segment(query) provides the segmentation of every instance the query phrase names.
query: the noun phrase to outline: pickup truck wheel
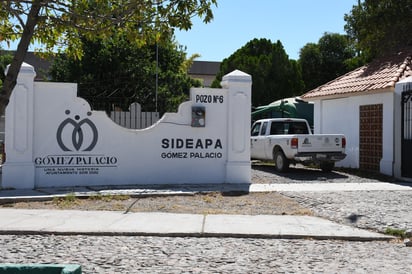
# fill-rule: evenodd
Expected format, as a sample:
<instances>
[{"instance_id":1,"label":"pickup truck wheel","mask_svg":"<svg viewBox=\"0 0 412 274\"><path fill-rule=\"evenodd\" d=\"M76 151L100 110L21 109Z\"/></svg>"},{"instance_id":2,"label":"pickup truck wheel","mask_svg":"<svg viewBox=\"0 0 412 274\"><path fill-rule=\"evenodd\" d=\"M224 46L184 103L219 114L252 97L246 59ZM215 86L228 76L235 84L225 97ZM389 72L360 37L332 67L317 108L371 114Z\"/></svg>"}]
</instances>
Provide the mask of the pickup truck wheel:
<instances>
[{"instance_id":1,"label":"pickup truck wheel","mask_svg":"<svg viewBox=\"0 0 412 274\"><path fill-rule=\"evenodd\" d=\"M335 163L333 162L321 162L320 165L321 170L324 172L331 172L334 167Z\"/></svg>"},{"instance_id":2,"label":"pickup truck wheel","mask_svg":"<svg viewBox=\"0 0 412 274\"><path fill-rule=\"evenodd\" d=\"M274 159L275 167L276 171L281 172L286 172L289 168L289 161L285 156L283 152L279 150L274 153Z\"/></svg>"}]
</instances>

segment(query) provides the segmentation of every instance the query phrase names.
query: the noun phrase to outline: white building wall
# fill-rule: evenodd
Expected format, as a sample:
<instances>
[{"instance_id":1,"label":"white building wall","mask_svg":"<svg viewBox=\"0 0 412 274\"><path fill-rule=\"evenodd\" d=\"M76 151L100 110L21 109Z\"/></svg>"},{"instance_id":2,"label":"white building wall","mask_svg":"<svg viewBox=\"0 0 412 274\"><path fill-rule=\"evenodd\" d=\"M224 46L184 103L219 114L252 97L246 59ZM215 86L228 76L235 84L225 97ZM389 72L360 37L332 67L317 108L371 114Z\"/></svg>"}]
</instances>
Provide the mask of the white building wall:
<instances>
[{"instance_id":1,"label":"white building wall","mask_svg":"<svg viewBox=\"0 0 412 274\"><path fill-rule=\"evenodd\" d=\"M393 175L393 163L394 159L393 152L394 142L393 133L394 127L393 119L394 93L390 91L382 93L373 94L326 100L312 100L314 103L314 132L327 134L334 133L340 133L346 135L346 151L347 157L343 160L336 163L336 166L355 168L359 168L359 110L360 106L364 105L383 104L383 156L380 165L380 172L389 175Z\"/></svg>"}]
</instances>

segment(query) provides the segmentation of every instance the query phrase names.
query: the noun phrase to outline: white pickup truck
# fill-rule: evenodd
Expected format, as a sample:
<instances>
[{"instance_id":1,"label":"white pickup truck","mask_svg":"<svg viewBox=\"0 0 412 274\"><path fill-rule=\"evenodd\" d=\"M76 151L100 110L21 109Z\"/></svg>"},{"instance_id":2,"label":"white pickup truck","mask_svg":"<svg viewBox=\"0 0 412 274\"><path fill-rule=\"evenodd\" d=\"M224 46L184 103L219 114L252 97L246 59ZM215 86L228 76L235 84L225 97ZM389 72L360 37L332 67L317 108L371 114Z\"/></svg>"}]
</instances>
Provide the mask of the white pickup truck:
<instances>
[{"instance_id":1,"label":"white pickup truck","mask_svg":"<svg viewBox=\"0 0 412 274\"><path fill-rule=\"evenodd\" d=\"M251 132L251 159L274 161L276 170L280 172L284 172L288 170L290 164L302 163L303 165L316 164L324 171L332 171L336 161L343 160L346 156L345 152L346 140L343 134L312 134L309 125L306 120L302 119L288 118L273 118L258 120L253 124Z\"/></svg>"}]
</instances>

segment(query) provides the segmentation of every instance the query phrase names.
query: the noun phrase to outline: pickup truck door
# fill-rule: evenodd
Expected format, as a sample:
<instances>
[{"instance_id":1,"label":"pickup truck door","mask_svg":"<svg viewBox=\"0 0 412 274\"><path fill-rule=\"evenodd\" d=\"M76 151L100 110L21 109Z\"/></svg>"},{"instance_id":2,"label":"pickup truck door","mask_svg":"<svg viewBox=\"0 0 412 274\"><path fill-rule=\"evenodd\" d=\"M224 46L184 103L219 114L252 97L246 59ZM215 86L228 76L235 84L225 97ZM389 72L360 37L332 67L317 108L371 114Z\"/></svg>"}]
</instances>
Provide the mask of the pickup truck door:
<instances>
[{"instance_id":1,"label":"pickup truck door","mask_svg":"<svg viewBox=\"0 0 412 274\"><path fill-rule=\"evenodd\" d=\"M256 123L252 129L251 138L251 157L254 159L265 159L266 157L265 147L265 143L267 139L266 132L268 122L264 122L262 123Z\"/></svg>"}]
</instances>

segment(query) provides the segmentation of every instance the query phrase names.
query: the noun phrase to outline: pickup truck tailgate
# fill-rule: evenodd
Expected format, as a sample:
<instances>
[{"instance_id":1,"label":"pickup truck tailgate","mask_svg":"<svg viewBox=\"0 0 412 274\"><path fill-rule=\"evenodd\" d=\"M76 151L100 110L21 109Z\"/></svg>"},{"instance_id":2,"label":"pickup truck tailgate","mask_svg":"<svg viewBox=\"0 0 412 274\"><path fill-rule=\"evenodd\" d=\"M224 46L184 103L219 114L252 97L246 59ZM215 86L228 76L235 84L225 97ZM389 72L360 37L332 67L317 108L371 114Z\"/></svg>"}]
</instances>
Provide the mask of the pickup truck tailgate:
<instances>
[{"instance_id":1,"label":"pickup truck tailgate","mask_svg":"<svg viewBox=\"0 0 412 274\"><path fill-rule=\"evenodd\" d=\"M324 135L326 134L319 135L313 134L315 135L298 135L298 153L313 152L339 152L344 150L345 142L342 146L344 135L338 134Z\"/></svg>"}]
</instances>

